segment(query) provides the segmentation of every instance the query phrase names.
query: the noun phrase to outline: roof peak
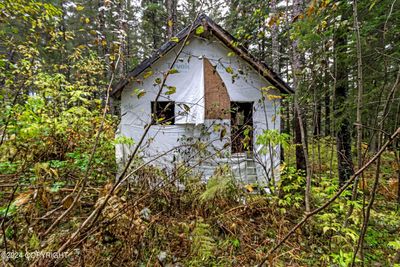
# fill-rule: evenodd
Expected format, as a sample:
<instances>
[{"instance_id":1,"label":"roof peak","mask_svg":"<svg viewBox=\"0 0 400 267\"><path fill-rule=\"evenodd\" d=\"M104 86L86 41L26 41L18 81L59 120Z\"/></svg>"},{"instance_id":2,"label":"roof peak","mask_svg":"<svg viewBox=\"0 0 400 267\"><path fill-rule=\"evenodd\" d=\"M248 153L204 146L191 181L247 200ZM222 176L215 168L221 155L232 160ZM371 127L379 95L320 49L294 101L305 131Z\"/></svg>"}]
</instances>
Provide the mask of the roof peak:
<instances>
[{"instance_id":1,"label":"roof peak","mask_svg":"<svg viewBox=\"0 0 400 267\"><path fill-rule=\"evenodd\" d=\"M187 26L176 34L177 40L182 40L189 34L195 32L198 26L202 25L204 19L207 24L207 31L209 31L219 39L226 46L247 62L259 73L279 90L283 93L293 93L294 91L266 64L260 61L250 54L246 48L241 45L236 45L237 41L232 35L212 20L209 16L204 13L201 13L192 24ZM127 77L114 86L114 88L111 94L114 95L121 91L129 82L131 78L138 76L146 69L156 62L159 58L167 53L176 46L179 42L170 40L165 43L147 59L143 61L130 72L128 73Z\"/></svg>"},{"instance_id":2,"label":"roof peak","mask_svg":"<svg viewBox=\"0 0 400 267\"><path fill-rule=\"evenodd\" d=\"M199 16L199 18L205 18L212 19L205 13L201 13Z\"/></svg>"}]
</instances>

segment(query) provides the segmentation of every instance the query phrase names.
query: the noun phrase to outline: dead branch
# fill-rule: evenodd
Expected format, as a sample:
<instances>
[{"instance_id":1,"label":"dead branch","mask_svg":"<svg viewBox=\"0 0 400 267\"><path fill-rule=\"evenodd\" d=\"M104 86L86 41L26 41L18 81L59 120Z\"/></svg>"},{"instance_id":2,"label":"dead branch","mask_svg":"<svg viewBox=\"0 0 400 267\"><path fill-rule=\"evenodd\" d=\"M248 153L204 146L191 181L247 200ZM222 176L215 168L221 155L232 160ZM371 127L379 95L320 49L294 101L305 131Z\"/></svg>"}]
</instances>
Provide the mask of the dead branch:
<instances>
[{"instance_id":1,"label":"dead branch","mask_svg":"<svg viewBox=\"0 0 400 267\"><path fill-rule=\"evenodd\" d=\"M373 187L371 194L369 203L368 203L363 222L360 235L356 247L355 245L351 266L353 267L355 264L356 256L359 249L360 249L362 260L364 263L363 243L364 239L368 226L370 216L370 212L372 208L375 198L379 183L380 173L380 156L377 160L377 165L374 182ZM385 120L388 115L389 105L392 99L399 84L400 80L400 68L399 70L396 81L389 94L384 106L383 117L380 123L380 131L378 134L378 148L380 148L382 140L382 132Z\"/></svg>"},{"instance_id":2,"label":"dead branch","mask_svg":"<svg viewBox=\"0 0 400 267\"><path fill-rule=\"evenodd\" d=\"M283 245L288 238L298 229L305 224L307 220L321 211L330 206L352 183L359 175L373 163L378 159L388 146L400 133L400 126L390 137L388 140L376 154L361 168L343 185L335 195L318 208L315 209L309 213L306 213L301 221L290 230L284 237L284 238L279 241L277 245L276 245L270 250L268 252L266 256L258 266L262 267L269 258L270 258L271 254L275 252L279 247Z\"/></svg>"},{"instance_id":3,"label":"dead branch","mask_svg":"<svg viewBox=\"0 0 400 267\"><path fill-rule=\"evenodd\" d=\"M139 149L145 138L152 124L150 122L146 127L142 135L130 157L122 172L118 177L117 180L106 196L102 204L97 207L87 218L80 226L70 237L58 250L57 252L60 253L64 252L70 244L85 227L93 220L92 225L97 219L101 212L105 207L108 201L111 197L118 186L119 185L129 169L130 166L139 150ZM168 71L164 74L163 79L156 97L155 102L159 99L163 88L169 75L170 71L173 67L182 51L190 35L188 34L185 38L171 65L170 66ZM194 26L195 22L199 16L199 12L194 20L189 29L189 34L192 30Z\"/></svg>"},{"instance_id":4,"label":"dead branch","mask_svg":"<svg viewBox=\"0 0 400 267\"><path fill-rule=\"evenodd\" d=\"M4 226L5 226L5 221L13 199L14 199L15 194L19 186L19 184L16 184L13 189L12 193L7 204L7 205L4 216L3 217L0 226L2 230L3 236L3 240L6 253L8 250L7 241L6 230Z\"/></svg>"},{"instance_id":5,"label":"dead branch","mask_svg":"<svg viewBox=\"0 0 400 267\"><path fill-rule=\"evenodd\" d=\"M86 239L99 229L110 224L116 219L122 215L125 210L132 206L136 206L137 204L153 194L163 189L165 185L171 184L180 179L198 165L210 158L211 158L224 149L225 148L221 148L205 158L200 160L190 168L185 171L171 180L166 184L162 186L163 181L162 181L155 185L155 189L146 193L145 195L141 196L135 200L121 208L113 217L104 222L93 229L90 228L94 225L95 220L93 220L91 224L87 226L86 234L73 246L75 247L82 244ZM132 175L139 170L148 165L151 161L141 165L126 176L121 182L126 180L126 178ZM239 134L233 138L235 139L239 137ZM196 154L191 157L194 158L199 154ZM153 161L158 158L157 156ZM182 167L181 165L177 170Z\"/></svg>"},{"instance_id":6,"label":"dead branch","mask_svg":"<svg viewBox=\"0 0 400 267\"><path fill-rule=\"evenodd\" d=\"M92 163L99 143L100 137L104 127L105 120L108 109L108 103L109 103L111 87L115 76L115 72L113 72L110 81L108 85L105 104L103 111L101 123L98 129L94 145L93 146L92 151L89 158L87 167L85 173L83 177L76 185L73 191L70 195L74 193L80 185L80 189L74 198L72 204L59 216L41 236L43 237L50 233L53 229L75 206L79 199L85 187L88 178L91 172L92 168ZM116 66L118 66L121 55L121 53L119 50L118 57L116 62Z\"/></svg>"}]
</instances>

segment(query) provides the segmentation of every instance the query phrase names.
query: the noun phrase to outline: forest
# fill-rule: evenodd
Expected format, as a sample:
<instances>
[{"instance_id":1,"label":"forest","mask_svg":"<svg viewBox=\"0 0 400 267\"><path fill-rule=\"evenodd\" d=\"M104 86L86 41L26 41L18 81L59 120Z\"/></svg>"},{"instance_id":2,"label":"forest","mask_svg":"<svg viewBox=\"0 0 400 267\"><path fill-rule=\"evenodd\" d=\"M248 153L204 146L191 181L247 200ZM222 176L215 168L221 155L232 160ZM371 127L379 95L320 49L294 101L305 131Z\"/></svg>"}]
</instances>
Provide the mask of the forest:
<instances>
[{"instance_id":1,"label":"forest","mask_svg":"<svg viewBox=\"0 0 400 267\"><path fill-rule=\"evenodd\" d=\"M394 266L400 266L400 0L40 0L0 0L0 249L2 266ZM258 89L260 106L273 103L274 113L265 113L265 121L277 127L253 130L248 126L221 148L232 147L232 153L222 162L222 152L205 140L185 136L185 144L154 156L173 156L173 163L155 164L145 156L155 147L154 138L149 136L154 126L161 130L179 126L171 107L157 104L160 94L172 99L179 94L179 86L168 81L184 73L183 54L193 43L210 44L208 53L214 53L212 42L216 37L225 39L223 59L206 61L201 55L189 64L203 64L205 87L220 83L220 100L225 95L229 100L218 104L245 109L239 100L229 103L230 84L239 85L244 71L222 61L246 60L251 69L262 69L272 85ZM120 133L127 113L120 101L143 101L151 96L150 90L130 85L147 83L159 91L149 104L149 122L140 125L141 135L137 138ZM271 158L271 162L256 164L269 177L263 180L257 168L255 180L243 182L235 176L232 165L234 144L246 156L256 154ZM171 56L171 64L157 75L149 67L136 76L131 73L155 55L162 61ZM219 142L228 137L230 129L220 124L213 124L201 133L216 136ZM212 157L220 160L206 180L197 169ZM118 150L121 146L130 149L124 162L118 160ZM174 155L184 155L188 149L194 156L188 161L180 161ZM216 118L211 105L206 104L205 117ZM178 108L190 113L190 107L175 105L175 115ZM118 100L115 93L121 84L125 86ZM230 111L224 118L241 120ZM172 55L159 52L174 46ZM257 111L250 109L243 116L248 117ZM276 93L279 86L288 91ZM164 120L170 111L172 119ZM273 157L279 160L275 169Z\"/></svg>"}]
</instances>

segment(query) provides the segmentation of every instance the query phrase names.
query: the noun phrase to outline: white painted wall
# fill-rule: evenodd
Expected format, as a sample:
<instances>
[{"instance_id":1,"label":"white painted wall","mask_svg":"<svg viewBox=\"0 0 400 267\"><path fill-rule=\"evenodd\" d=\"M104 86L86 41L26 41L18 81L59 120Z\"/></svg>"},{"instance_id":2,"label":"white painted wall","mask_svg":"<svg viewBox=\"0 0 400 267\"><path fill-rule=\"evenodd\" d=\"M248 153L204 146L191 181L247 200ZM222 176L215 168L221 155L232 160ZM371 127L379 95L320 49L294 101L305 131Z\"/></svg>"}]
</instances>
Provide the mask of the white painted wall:
<instances>
[{"instance_id":1,"label":"white painted wall","mask_svg":"<svg viewBox=\"0 0 400 267\"><path fill-rule=\"evenodd\" d=\"M226 85L231 101L254 102L253 118L254 130L254 149L256 153L261 148L255 144L256 136L266 129L280 129L280 118L276 114L279 109L279 101L268 101L262 102L260 88L270 86L268 82L243 60L237 56L228 56L230 50L216 39L206 40L194 37L184 49L175 65L179 72L168 77L166 84L176 87L176 93L171 95L165 95L165 89L158 101L170 100L179 103L185 103L191 107L189 115L176 117L176 125L152 125L142 145L141 154L146 161L151 160L165 152L171 150L171 152L153 162L157 165L168 168L172 167L171 163L173 159L180 159L184 157L182 151L177 151L173 148L183 144L182 140L184 136L189 137L200 138L201 130L210 126L217 123L224 123L229 125L230 121L221 122L208 120L204 121L204 82L202 62L203 57L207 58L213 65L217 65L217 70ZM123 89L121 96L121 112L122 116L118 134L133 138L136 143L143 134L145 126L150 122L151 114L151 101L154 101L159 87L154 83L157 77L162 78L162 73L166 71L173 60L181 44L152 65L153 75L143 80L143 73ZM117 149L117 161L124 162L132 149L118 144ZM229 132L222 141L216 141L211 144L217 149L222 147L224 143L229 142ZM134 93L134 88L145 89L146 94L139 99ZM227 66L232 68L234 73L239 75L233 81L232 75L226 71ZM257 176L266 176L262 167L257 165ZM269 155L260 157L270 169ZM210 132L209 140L218 139L219 133ZM274 166L279 165L279 151L276 147L278 157L274 158ZM221 154L229 156L229 148ZM179 111L179 107L175 106L176 116ZM278 91L272 92L270 94L278 94Z\"/></svg>"}]
</instances>

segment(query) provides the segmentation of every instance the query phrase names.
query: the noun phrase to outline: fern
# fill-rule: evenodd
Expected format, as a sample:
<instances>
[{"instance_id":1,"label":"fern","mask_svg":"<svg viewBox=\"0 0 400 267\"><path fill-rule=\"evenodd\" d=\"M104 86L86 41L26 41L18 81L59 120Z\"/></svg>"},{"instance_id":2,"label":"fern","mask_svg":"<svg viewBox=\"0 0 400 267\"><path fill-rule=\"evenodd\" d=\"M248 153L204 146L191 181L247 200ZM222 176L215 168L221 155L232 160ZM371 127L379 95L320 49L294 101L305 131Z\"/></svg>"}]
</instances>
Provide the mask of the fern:
<instances>
[{"instance_id":1,"label":"fern","mask_svg":"<svg viewBox=\"0 0 400 267\"><path fill-rule=\"evenodd\" d=\"M237 187L234 179L231 174L227 174L222 170L218 170L216 175L210 178L207 184L206 189L199 197L201 203L205 203L218 197L221 198L228 198L230 199L236 195L237 191Z\"/></svg>"},{"instance_id":2,"label":"fern","mask_svg":"<svg viewBox=\"0 0 400 267\"><path fill-rule=\"evenodd\" d=\"M214 257L214 253L217 247L216 242L213 237L211 230L211 226L200 219L196 224L196 225L192 232L192 240L191 253L193 256L192 260L190 261L190 265L194 265L198 266L198 264L204 265L206 263L213 261Z\"/></svg>"}]
</instances>

